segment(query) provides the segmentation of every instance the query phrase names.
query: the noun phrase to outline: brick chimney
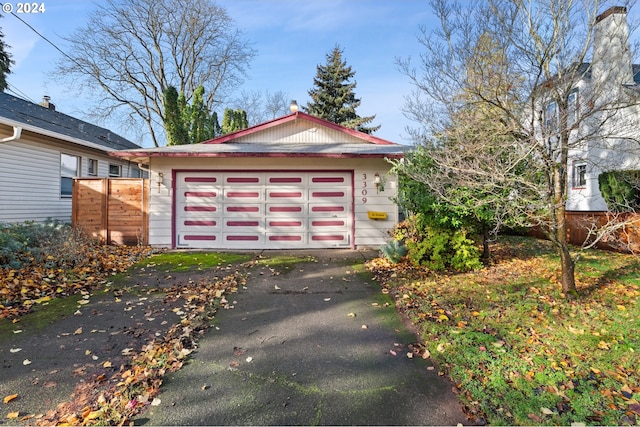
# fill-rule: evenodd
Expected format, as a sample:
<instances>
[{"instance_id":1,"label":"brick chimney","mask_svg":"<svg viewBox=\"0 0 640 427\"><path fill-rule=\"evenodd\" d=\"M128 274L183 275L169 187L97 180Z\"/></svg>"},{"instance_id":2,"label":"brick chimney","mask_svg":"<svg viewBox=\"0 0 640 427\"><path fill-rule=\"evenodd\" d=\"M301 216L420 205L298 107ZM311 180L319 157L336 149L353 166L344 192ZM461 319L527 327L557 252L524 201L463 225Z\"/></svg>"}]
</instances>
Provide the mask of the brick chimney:
<instances>
[{"instance_id":1,"label":"brick chimney","mask_svg":"<svg viewBox=\"0 0 640 427\"><path fill-rule=\"evenodd\" d=\"M55 111L55 106L54 104L50 102L50 96L46 95L43 96L43 100L39 105L41 106L49 109Z\"/></svg>"}]
</instances>

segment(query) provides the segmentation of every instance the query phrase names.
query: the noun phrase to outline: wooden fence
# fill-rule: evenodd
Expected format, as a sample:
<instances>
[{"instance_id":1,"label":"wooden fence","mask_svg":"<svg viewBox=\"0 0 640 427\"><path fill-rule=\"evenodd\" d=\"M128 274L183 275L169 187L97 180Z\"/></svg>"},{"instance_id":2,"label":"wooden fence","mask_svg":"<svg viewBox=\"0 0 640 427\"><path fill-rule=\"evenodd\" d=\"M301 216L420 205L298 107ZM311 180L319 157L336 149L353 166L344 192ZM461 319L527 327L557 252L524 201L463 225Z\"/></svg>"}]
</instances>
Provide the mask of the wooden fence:
<instances>
[{"instance_id":1,"label":"wooden fence","mask_svg":"<svg viewBox=\"0 0 640 427\"><path fill-rule=\"evenodd\" d=\"M73 183L72 210L72 225L98 238L106 244L143 245L148 244L148 217L149 195L149 180L140 178L76 178Z\"/></svg>"},{"instance_id":2,"label":"wooden fence","mask_svg":"<svg viewBox=\"0 0 640 427\"><path fill-rule=\"evenodd\" d=\"M570 243L577 245L583 245L585 241L592 240L588 231L596 227L601 227L610 222L610 229L616 222L623 225L613 231L596 244L596 248L611 250L621 252L631 252L636 253L640 252L640 214L633 213L615 214L607 212L588 212L568 211L566 214L568 229L568 238Z\"/></svg>"}]
</instances>

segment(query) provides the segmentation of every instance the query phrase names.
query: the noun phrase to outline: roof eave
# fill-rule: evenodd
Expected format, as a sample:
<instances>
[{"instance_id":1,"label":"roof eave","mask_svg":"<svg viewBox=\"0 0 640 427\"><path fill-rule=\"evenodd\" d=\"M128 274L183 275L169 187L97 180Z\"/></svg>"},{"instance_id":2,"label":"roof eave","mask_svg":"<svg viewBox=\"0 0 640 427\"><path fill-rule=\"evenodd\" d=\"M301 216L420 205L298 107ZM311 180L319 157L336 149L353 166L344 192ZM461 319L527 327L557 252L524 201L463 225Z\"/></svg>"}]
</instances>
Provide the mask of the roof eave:
<instances>
[{"instance_id":1,"label":"roof eave","mask_svg":"<svg viewBox=\"0 0 640 427\"><path fill-rule=\"evenodd\" d=\"M18 121L12 120L4 117L0 117L0 122L8 126L21 127L25 131L38 134L85 147L95 149L103 152L107 152L114 149L112 148L77 138L69 136L56 132L44 129Z\"/></svg>"},{"instance_id":2,"label":"roof eave","mask_svg":"<svg viewBox=\"0 0 640 427\"><path fill-rule=\"evenodd\" d=\"M141 152L113 151L108 153L112 156L126 159L126 160L142 162L151 158L250 158L345 158L391 158L398 159L404 157L404 153L303 153L275 152L265 153L261 152L243 153L203 153L181 152Z\"/></svg>"}]
</instances>

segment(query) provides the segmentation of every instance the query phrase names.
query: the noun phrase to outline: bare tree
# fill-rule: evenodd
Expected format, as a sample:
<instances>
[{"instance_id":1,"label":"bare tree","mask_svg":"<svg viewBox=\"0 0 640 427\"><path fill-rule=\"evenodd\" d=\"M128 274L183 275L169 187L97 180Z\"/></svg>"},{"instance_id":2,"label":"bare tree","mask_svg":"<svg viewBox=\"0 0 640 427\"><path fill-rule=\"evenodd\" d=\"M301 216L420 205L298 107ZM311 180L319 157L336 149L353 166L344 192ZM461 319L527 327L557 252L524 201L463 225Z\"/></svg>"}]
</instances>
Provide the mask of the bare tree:
<instances>
[{"instance_id":1,"label":"bare tree","mask_svg":"<svg viewBox=\"0 0 640 427\"><path fill-rule=\"evenodd\" d=\"M408 59L397 59L398 66L415 84L415 92L407 98L406 114L421 126L408 130L435 167L423 168L409 156L407 161L398 164L400 171L422 182L445 202L493 209L495 226L499 227L507 217L515 225L540 227L555 245L561 261L563 293L573 295L576 291L574 269L579 253L573 253L567 239L566 207L586 203L597 204L598 191L574 191L576 184L569 170L577 158L589 164L589 185L596 186L598 172L636 164L640 158L636 136L640 115L638 89L633 80L625 7L607 8L607 1L499 0L458 4L448 0L431 0L431 6L441 25L432 33L422 27L419 41L426 48L417 70ZM619 221L611 221L593 232L585 246L591 245L621 226Z\"/></svg>"},{"instance_id":2,"label":"bare tree","mask_svg":"<svg viewBox=\"0 0 640 427\"><path fill-rule=\"evenodd\" d=\"M211 0L105 0L90 16L87 24L74 32L68 39L70 56L62 59L57 68L57 75L82 90L88 90L98 102L90 114L103 118L124 112L130 125L144 123L155 146L159 146L162 139L164 116L163 93L171 85L184 94L188 103L197 87L203 86L206 94L205 104L209 111L214 111L243 80L245 69L255 53L224 9Z\"/></svg>"},{"instance_id":3,"label":"bare tree","mask_svg":"<svg viewBox=\"0 0 640 427\"><path fill-rule=\"evenodd\" d=\"M255 90L248 92L243 90L240 94L232 103L234 108L246 111L249 124L251 126L288 114L290 101L288 95L282 91L271 92L268 90L265 91Z\"/></svg>"}]
</instances>

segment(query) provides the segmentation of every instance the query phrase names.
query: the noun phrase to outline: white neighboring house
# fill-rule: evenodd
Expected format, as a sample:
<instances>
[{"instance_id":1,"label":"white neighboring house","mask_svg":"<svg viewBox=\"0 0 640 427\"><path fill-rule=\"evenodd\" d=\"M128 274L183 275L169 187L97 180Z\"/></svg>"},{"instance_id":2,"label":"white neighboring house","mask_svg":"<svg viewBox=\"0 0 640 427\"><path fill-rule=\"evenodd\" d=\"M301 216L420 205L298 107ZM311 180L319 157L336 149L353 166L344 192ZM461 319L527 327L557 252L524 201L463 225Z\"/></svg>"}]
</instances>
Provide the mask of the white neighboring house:
<instances>
[{"instance_id":1,"label":"white neighboring house","mask_svg":"<svg viewBox=\"0 0 640 427\"><path fill-rule=\"evenodd\" d=\"M140 148L139 146L105 129L56 111L47 97L38 105L5 93L0 93L0 222L42 221L52 219L67 222L71 220L72 204L72 183L74 177L142 177L142 173L138 166L127 161L109 156L108 151Z\"/></svg>"},{"instance_id":2,"label":"white neighboring house","mask_svg":"<svg viewBox=\"0 0 640 427\"><path fill-rule=\"evenodd\" d=\"M569 174L566 209L570 211L608 211L607 206L599 190L598 177L603 171L640 169L640 106L627 102L624 107L612 113L600 112L593 122L598 124L590 128L587 120L578 131L583 135L594 135L586 139L584 143L570 149L567 170ZM594 29L592 63L582 65L583 77L569 95L569 114L581 115L581 109L588 109L589 97L593 94L609 97L607 101L634 98L640 103L640 65L633 65L629 41L629 33L626 7L611 7L597 17ZM555 120L554 105L548 105L545 117L546 121ZM611 114L607 119L603 120L604 114Z\"/></svg>"}]
</instances>

